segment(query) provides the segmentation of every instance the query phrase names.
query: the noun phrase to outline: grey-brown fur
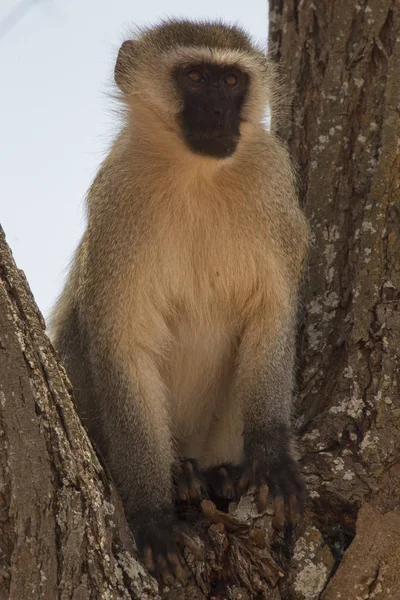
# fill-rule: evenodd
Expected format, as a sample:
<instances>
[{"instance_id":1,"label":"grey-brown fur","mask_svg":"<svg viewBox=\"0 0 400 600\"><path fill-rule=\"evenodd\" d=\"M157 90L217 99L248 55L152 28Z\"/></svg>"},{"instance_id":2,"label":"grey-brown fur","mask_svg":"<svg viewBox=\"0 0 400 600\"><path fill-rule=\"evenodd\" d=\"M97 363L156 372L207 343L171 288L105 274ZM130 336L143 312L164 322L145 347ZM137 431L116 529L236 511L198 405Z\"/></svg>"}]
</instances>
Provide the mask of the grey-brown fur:
<instances>
[{"instance_id":1,"label":"grey-brown fur","mask_svg":"<svg viewBox=\"0 0 400 600\"><path fill-rule=\"evenodd\" d=\"M261 487L267 480L277 495L296 495L299 487L297 468L290 455L290 412L293 382L294 342L298 287L308 242L308 227L298 207L291 166L285 148L259 124L268 97L275 92L273 70L241 31L220 24L168 23L142 33L136 41L124 43L116 67L116 78L128 110L127 123L100 169L88 195L88 225L73 262L70 277L53 313L52 335L74 387L80 414L120 489L128 516L150 569L159 554L164 556L174 548L171 531L174 523L172 474L181 455L195 460L203 472L225 463L239 464L243 489L253 481ZM170 63L179 60L189 43L188 60L192 60L194 45L223 63L231 55L250 72L250 91L243 112L247 120L241 127L241 139L233 158L221 160L192 155L182 142L176 120L181 101L170 79Z\"/></svg>"},{"instance_id":2,"label":"grey-brown fur","mask_svg":"<svg viewBox=\"0 0 400 600\"><path fill-rule=\"evenodd\" d=\"M144 30L141 37L141 42L146 45L151 44L156 48L162 51L176 47L177 45L186 46L206 46L212 48L233 48L249 52L253 51L253 47L246 33L238 27L227 27L223 22L198 22L170 20L150 29Z\"/></svg>"}]
</instances>

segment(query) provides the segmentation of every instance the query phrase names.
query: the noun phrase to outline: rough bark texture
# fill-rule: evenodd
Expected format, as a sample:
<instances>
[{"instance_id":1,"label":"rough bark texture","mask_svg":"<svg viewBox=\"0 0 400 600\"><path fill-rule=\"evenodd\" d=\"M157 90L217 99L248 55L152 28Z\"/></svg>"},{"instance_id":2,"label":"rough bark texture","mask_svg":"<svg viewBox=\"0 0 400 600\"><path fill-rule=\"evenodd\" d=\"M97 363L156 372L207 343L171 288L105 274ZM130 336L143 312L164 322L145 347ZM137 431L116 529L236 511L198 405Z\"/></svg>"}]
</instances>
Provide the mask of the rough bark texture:
<instances>
[{"instance_id":1,"label":"rough bark texture","mask_svg":"<svg viewBox=\"0 0 400 600\"><path fill-rule=\"evenodd\" d=\"M357 599L400 599L400 410L399 383L400 335L400 153L400 4L398 0L301 0L271 0L271 52L282 65L293 101L289 118L280 125L280 132L298 163L301 200L313 230L313 243L305 289L304 317L299 346L299 430L302 439L303 471L307 474L312 502L309 516L331 550L337 570L334 574L319 566L311 555L290 576L294 584L290 598ZM295 547L303 554L301 538ZM342 560L342 551L352 542Z\"/></svg>"},{"instance_id":2,"label":"rough bark texture","mask_svg":"<svg viewBox=\"0 0 400 600\"><path fill-rule=\"evenodd\" d=\"M290 114L279 127L298 163L301 201L313 227L314 241L304 293L304 311L299 341L298 427L302 469L306 477L310 496L306 511L293 540L271 529L271 509L260 518L249 495L228 516L217 512L207 502L195 524L205 555L205 563L185 553L193 577L182 588L160 590L138 562L117 494L96 457L75 412L68 378L45 334L43 322L21 271L17 269L1 232L0 251L0 600L65 599L77 600L126 598L304 600L400 600L400 402L398 389L400 348L400 181L400 0L313 0L272 0L270 41L273 54L282 65L293 101Z\"/></svg>"},{"instance_id":3,"label":"rough bark texture","mask_svg":"<svg viewBox=\"0 0 400 600\"><path fill-rule=\"evenodd\" d=\"M133 557L133 545L118 498L100 465L76 414L71 396L71 385L44 331L45 326L22 272L17 269L0 228L0 600L55 599L70 600L133 598L157 598L157 585Z\"/></svg>"}]
</instances>

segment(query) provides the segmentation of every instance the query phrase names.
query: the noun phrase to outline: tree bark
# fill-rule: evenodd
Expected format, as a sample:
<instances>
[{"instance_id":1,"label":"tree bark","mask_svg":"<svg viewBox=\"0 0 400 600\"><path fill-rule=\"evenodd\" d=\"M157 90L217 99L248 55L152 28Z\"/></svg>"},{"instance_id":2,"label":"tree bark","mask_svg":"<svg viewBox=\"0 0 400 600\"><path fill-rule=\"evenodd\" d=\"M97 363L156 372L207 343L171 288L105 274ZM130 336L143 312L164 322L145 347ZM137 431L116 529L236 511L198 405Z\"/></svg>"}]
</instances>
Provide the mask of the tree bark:
<instances>
[{"instance_id":1,"label":"tree bark","mask_svg":"<svg viewBox=\"0 0 400 600\"><path fill-rule=\"evenodd\" d=\"M134 558L133 544L117 494L105 475L75 411L70 383L46 334L44 321L35 303L23 273L17 269L0 227L0 600L56 599L69 600L136 598L158 598L157 585Z\"/></svg>"},{"instance_id":2,"label":"tree bark","mask_svg":"<svg viewBox=\"0 0 400 600\"><path fill-rule=\"evenodd\" d=\"M257 514L250 494L226 516L205 501L202 515L184 515L192 520L206 559L202 561L184 551L192 576L181 588L160 589L135 558L135 549L117 493L94 452L75 412L70 383L45 333L45 327L24 276L15 265L0 228L0 600L52 599L71 600L128 598L314 600L400 600L400 401L399 396L400 304L400 9L399 0L270 0L270 47L286 76L290 109L276 126L298 164L300 198L313 229L313 243L304 290L304 305L299 341L299 377L296 421L302 470L308 483L309 501L294 538L273 531L271 524L272 506L263 517Z\"/></svg>"},{"instance_id":3,"label":"tree bark","mask_svg":"<svg viewBox=\"0 0 400 600\"><path fill-rule=\"evenodd\" d=\"M283 68L292 100L290 115L278 128L298 163L300 198L313 230L313 243L305 285L303 322L299 343L299 373L298 428L302 439L303 469L307 476L312 502L308 515L330 549L336 564L330 573L310 555L297 558L304 553L302 538L297 543L292 564L293 598L400 599L400 463L400 409L399 388L400 330L400 236L400 0L301 0L272 0L270 4L270 51ZM297 559L301 567L293 569Z\"/></svg>"}]
</instances>

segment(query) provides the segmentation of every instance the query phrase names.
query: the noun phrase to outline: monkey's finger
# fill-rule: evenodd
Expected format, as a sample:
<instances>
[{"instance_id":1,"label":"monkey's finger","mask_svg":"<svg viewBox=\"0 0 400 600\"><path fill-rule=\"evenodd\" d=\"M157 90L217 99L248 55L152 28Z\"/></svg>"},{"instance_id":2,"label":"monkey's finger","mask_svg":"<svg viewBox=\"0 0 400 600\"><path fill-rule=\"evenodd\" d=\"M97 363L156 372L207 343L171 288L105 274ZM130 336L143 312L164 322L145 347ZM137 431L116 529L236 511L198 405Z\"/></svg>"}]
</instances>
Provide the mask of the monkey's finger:
<instances>
[{"instance_id":1,"label":"monkey's finger","mask_svg":"<svg viewBox=\"0 0 400 600\"><path fill-rule=\"evenodd\" d=\"M176 581L173 575L169 570L167 566L166 568L162 570L161 575L162 580L165 585L171 586L175 586L176 582Z\"/></svg>"},{"instance_id":2,"label":"monkey's finger","mask_svg":"<svg viewBox=\"0 0 400 600\"><path fill-rule=\"evenodd\" d=\"M291 526L295 527L299 521L300 509L299 503L297 498L295 495L291 495L288 499L288 522Z\"/></svg>"},{"instance_id":3,"label":"monkey's finger","mask_svg":"<svg viewBox=\"0 0 400 600\"><path fill-rule=\"evenodd\" d=\"M184 475L186 479L190 497L194 499L194 492L200 492L201 488L201 485L196 473L196 463L191 460L187 460L184 464Z\"/></svg>"},{"instance_id":4,"label":"monkey's finger","mask_svg":"<svg viewBox=\"0 0 400 600\"><path fill-rule=\"evenodd\" d=\"M226 484L225 483L222 489L223 497L227 500L234 500L236 495L235 496L235 492L233 484L229 483Z\"/></svg>"},{"instance_id":5,"label":"monkey's finger","mask_svg":"<svg viewBox=\"0 0 400 600\"><path fill-rule=\"evenodd\" d=\"M181 465L179 464L175 466L174 477L174 481L179 481L183 476L183 470Z\"/></svg>"},{"instance_id":6,"label":"monkey's finger","mask_svg":"<svg viewBox=\"0 0 400 600\"><path fill-rule=\"evenodd\" d=\"M153 558L152 548L148 545L144 547L143 553L144 559L144 563L146 567L150 572L154 572L155 570L155 566Z\"/></svg>"},{"instance_id":7,"label":"monkey's finger","mask_svg":"<svg viewBox=\"0 0 400 600\"><path fill-rule=\"evenodd\" d=\"M193 534L193 533L188 527L186 532L183 524L180 524L178 528L174 532L174 541L178 544L183 548L187 548L193 555L198 561L204 560L204 550L202 546L199 538Z\"/></svg>"},{"instance_id":8,"label":"monkey's finger","mask_svg":"<svg viewBox=\"0 0 400 600\"><path fill-rule=\"evenodd\" d=\"M229 474L226 468L221 468L218 472L221 479L221 491L222 497L228 500L233 500L235 496L235 491L233 483Z\"/></svg>"},{"instance_id":9,"label":"monkey's finger","mask_svg":"<svg viewBox=\"0 0 400 600\"><path fill-rule=\"evenodd\" d=\"M275 514L272 523L273 528L278 531L283 530L285 523L285 509L284 500L283 496L276 496L274 502L275 510Z\"/></svg>"},{"instance_id":10,"label":"monkey's finger","mask_svg":"<svg viewBox=\"0 0 400 600\"><path fill-rule=\"evenodd\" d=\"M241 495L248 489L252 482L253 476L252 478L252 473L248 470L246 470L240 478L238 483L237 486L239 494L240 495Z\"/></svg>"},{"instance_id":11,"label":"monkey's finger","mask_svg":"<svg viewBox=\"0 0 400 600\"><path fill-rule=\"evenodd\" d=\"M201 483L197 477L195 477L192 481L188 491L189 491L189 496L191 500L198 500L202 498L202 488Z\"/></svg>"},{"instance_id":12,"label":"monkey's finger","mask_svg":"<svg viewBox=\"0 0 400 600\"><path fill-rule=\"evenodd\" d=\"M162 580L165 585L174 585L175 583L174 577L169 568L166 560L162 555L158 555L157 560L157 568Z\"/></svg>"},{"instance_id":13,"label":"monkey's finger","mask_svg":"<svg viewBox=\"0 0 400 600\"><path fill-rule=\"evenodd\" d=\"M306 505L306 494L302 492L296 495L298 508L299 516L301 516L304 514Z\"/></svg>"},{"instance_id":14,"label":"monkey's finger","mask_svg":"<svg viewBox=\"0 0 400 600\"><path fill-rule=\"evenodd\" d=\"M196 463L190 459L186 459L181 463L176 472L177 486L177 496L182 502L195 501L202 499L202 483L197 475L197 470Z\"/></svg>"},{"instance_id":15,"label":"monkey's finger","mask_svg":"<svg viewBox=\"0 0 400 600\"><path fill-rule=\"evenodd\" d=\"M301 481L301 483L300 487L297 487L296 492L296 497L298 502L298 506L300 514L304 512L307 496L307 492L303 481Z\"/></svg>"},{"instance_id":16,"label":"monkey's finger","mask_svg":"<svg viewBox=\"0 0 400 600\"><path fill-rule=\"evenodd\" d=\"M176 467L175 476L176 490L176 494L178 499L183 502L187 502L189 497L189 493L188 488L186 483L186 479L181 465Z\"/></svg>"},{"instance_id":17,"label":"monkey's finger","mask_svg":"<svg viewBox=\"0 0 400 600\"><path fill-rule=\"evenodd\" d=\"M217 510L216 506L211 500L205 499L201 502L201 507L203 512L206 517L211 517L215 514Z\"/></svg>"},{"instance_id":18,"label":"monkey's finger","mask_svg":"<svg viewBox=\"0 0 400 600\"><path fill-rule=\"evenodd\" d=\"M169 552L167 555L168 561L177 580L183 583L189 578L189 572L187 568L183 567L180 561L177 553Z\"/></svg>"},{"instance_id":19,"label":"monkey's finger","mask_svg":"<svg viewBox=\"0 0 400 600\"><path fill-rule=\"evenodd\" d=\"M193 464L192 463L190 460L186 460L183 466L184 471L186 476L188 480L189 479L193 478L195 473Z\"/></svg>"},{"instance_id":20,"label":"monkey's finger","mask_svg":"<svg viewBox=\"0 0 400 600\"><path fill-rule=\"evenodd\" d=\"M257 504L258 512L261 513L265 511L267 506L268 497L269 491L268 485L264 482L262 482L258 490L257 499Z\"/></svg>"},{"instance_id":21,"label":"monkey's finger","mask_svg":"<svg viewBox=\"0 0 400 600\"><path fill-rule=\"evenodd\" d=\"M181 533L181 539L184 545L193 555L196 558L200 561L204 560L205 555L204 554L204 549L201 544L196 542L191 536L185 533Z\"/></svg>"},{"instance_id":22,"label":"monkey's finger","mask_svg":"<svg viewBox=\"0 0 400 600\"><path fill-rule=\"evenodd\" d=\"M182 483L181 482L178 486L177 493L179 500L181 500L183 502L187 502L189 498L189 491L187 487Z\"/></svg>"}]
</instances>

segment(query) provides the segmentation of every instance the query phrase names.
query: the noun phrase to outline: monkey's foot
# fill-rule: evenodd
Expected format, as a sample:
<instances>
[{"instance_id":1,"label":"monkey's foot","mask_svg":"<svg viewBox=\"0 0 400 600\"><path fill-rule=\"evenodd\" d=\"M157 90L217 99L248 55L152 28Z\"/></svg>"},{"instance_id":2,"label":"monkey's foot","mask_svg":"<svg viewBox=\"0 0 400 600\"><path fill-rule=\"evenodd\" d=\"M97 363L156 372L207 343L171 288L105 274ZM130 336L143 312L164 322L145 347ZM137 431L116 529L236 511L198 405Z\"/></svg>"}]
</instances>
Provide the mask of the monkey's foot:
<instances>
[{"instance_id":1,"label":"monkey's foot","mask_svg":"<svg viewBox=\"0 0 400 600\"><path fill-rule=\"evenodd\" d=\"M238 483L239 495L243 494L253 484L256 488L257 505L259 512L263 512L267 505L267 498L270 491L274 498L275 514L273 522L274 529L282 530L286 523L291 526L296 526L299 514L303 511L305 487L297 462L290 455L286 453L275 459L254 460L243 471Z\"/></svg>"},{"instance_id":2,"label":"monkey's foot","mask_svg":"<svg viewBox=\"0 0 400 600\"><path fill-rule=\"evenodd\" d=\"M202 550L187 527L176 519L172 511L167 511L155 514L145 513L137 516L135 522L140 524L133 527L139 552L146 567L153 576L166 585L174 585L178 582L183 582L188 579L189 573L183 557L182 551L184 547L188 548L196 558L203 559Z\"/></svg>"},{"instance_id":3,"label":"monkey's foot","mask_svg":"<svg viewBox=\"0 0 400 600\"><path fill-rule=\"evenodd\" d=\"M225 464L210 468L203 473L207 487L211 495L215 495L215 497L230 501L238 500L240 496L238 485L243 468L237 465L228 464Z\"/></svg>"},{"instance_id":4,"label":"monkey's foot","mask_svg":"<svg viewBox=\"0 0 400 600\"><path fill-rule=\"evenodd\" d=\"M176 497L179 502L188 503L199 503L204 496L205 486L202 476L198 468L195 460L182 457L175 469L174 474L174 481Z\"/></svg>"}]
</instances>

